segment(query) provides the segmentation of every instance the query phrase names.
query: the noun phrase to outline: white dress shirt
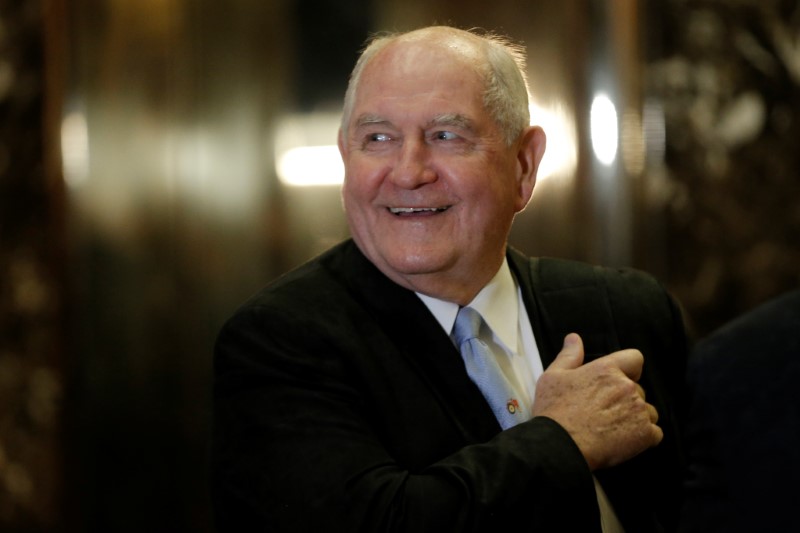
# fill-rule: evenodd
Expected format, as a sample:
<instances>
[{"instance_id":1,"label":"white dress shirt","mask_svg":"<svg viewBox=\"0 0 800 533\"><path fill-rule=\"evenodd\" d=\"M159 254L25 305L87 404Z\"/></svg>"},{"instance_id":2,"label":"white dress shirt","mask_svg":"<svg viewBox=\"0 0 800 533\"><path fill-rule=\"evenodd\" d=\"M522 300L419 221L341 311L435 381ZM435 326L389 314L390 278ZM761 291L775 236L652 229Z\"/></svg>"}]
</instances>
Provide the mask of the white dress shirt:
<instances>
[{"instance_id":1,"label":"white dress shirt","mask_svg":"<svg viewBox=\"0 0 800 533\"><path fill-rule=\"evenodd\" d=\"M480 313L492 332L492 339L481 339L488 344L509 381L514 384L530 411L534 399L536 382L543 371L542 362L534 337L530 321L523 303L521 293L510 271L507 261L504 261L499 271L468 305ZM417 293L420 298L432 312L442 327L449 335L452 330L459 308L458 304L437 299Z\"/></svg>"}]
</instances>

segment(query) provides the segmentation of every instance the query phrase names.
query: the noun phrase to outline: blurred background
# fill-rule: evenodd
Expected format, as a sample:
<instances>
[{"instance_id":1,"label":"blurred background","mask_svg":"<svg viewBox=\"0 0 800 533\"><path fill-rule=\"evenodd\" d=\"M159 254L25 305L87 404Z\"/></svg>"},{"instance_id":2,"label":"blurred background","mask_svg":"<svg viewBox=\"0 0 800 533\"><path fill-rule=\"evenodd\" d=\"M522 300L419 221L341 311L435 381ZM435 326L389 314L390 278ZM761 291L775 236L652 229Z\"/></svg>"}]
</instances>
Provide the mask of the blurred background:
<instances>
[{"instance_id":1,"label":"blurred background","mask_svg":"<svg viewBox=\"0 0 800 533\"><path fill-rule=\"evenodd\" d=\"M407 0L0 0L0 530L9 532L212 531L207 482L212 347L218 327L243 299L277 276L347 236L337 185L342 173L333 147L347 75L363 42L374 30L409 29L435 22L496 30L528 46L533 119L548 131L548 149L531 206L517 219L511 243L531 255L553 255L612 265L630 265L653 272L681 300L696 336L703 336L735 316L800 283L800 7L796 0L492 0Z\"/></svg>"}]
</instances>

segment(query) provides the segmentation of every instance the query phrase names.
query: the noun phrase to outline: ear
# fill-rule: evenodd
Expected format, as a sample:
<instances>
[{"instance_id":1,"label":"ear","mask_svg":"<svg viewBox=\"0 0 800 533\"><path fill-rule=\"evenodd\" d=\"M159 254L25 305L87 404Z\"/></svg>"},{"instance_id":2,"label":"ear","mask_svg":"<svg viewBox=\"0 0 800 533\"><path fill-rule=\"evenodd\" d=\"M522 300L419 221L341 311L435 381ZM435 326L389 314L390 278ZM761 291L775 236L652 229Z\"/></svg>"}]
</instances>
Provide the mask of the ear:
<instances>
[{"instance_id":1,"label":"ear","mask_svg":"<svg viewBox=\"0 0 800 533\"><path fill-rule=\"evenodd\" d=\"M519 141L517 156L517 168L518 195L516 208L518 212L523 210L527 205L531 198L536 181L537 173L546 148L546 136L543 129L538 126L529 126L523 133Z\"/></svg>"}]
</instances>

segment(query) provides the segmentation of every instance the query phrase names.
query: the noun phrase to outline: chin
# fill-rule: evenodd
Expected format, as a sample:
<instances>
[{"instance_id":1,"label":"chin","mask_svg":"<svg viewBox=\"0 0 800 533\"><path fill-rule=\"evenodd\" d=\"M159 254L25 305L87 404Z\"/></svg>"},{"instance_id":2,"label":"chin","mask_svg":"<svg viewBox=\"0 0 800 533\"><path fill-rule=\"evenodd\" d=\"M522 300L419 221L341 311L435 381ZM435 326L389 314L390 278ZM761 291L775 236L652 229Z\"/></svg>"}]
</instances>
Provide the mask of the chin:
<instances>
[{"instance_id":1,"label":"chin","mask_svg":"<svg viewBox=\"0 0 800 533\"><path fill-rule=\"evenodd\" d=\"M395 272L404 275L415 275L436 273L447 269L449 265L446 255L420 252L418 251L403 253L397 250L392 250L385 254L384 253L383 258L388 267Z\"/></svg>"}]
</instances>

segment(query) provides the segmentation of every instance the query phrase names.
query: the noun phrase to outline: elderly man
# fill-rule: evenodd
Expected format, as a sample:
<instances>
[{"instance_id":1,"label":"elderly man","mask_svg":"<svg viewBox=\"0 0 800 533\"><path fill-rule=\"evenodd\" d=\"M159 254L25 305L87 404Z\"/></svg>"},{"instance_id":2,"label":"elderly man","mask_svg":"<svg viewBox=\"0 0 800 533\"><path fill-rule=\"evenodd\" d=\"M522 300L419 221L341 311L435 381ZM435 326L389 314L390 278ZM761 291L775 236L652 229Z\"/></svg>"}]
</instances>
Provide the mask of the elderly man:
<instances>
[{"instance_id":1,"label":"elderly man","mask_svg":"<svg viewBox=\"0 0 800 533\"><path fill-rule=\"evenodd\" d=\"M220 531L624 531L660 531L674 527L682 470L676 398L680 387L686 347L680 316L668 295L649 277L633 271L614 271L567 261L528 259L506 245L512 220L529 202L546 142L543 130L530 126L522 51L502 39L442 26L375 39L358 60L347 91L338 145L346 168L343 198L352 238L271 284L241 308L219 333L215 363L214 503Z\"/></svg>"}]
</instances>

